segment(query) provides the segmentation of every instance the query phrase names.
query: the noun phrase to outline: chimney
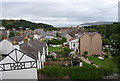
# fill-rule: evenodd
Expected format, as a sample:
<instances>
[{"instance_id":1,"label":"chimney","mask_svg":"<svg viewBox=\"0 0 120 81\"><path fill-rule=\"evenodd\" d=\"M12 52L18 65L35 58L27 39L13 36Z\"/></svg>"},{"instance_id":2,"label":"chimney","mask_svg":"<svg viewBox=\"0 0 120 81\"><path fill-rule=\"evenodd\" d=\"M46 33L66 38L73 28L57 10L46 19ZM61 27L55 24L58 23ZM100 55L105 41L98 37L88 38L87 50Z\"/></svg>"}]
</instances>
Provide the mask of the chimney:
<instances>
[{"instance_id":1,"label":"chimney","mask_svg":"<svg viewBox=\"0 0 120 81\"><path fill-rule=\"evenodd\" d=\"M28 39L29 39L27 35L25 38L24 36L24 43L28 43Z\"/></svg>"},{"instance_id":2,"label":"chimney","mask_svg":"<svg viewBox=\"0 0 120 81\"><path fill-rule=\"evenodd\" d=\"M19 43L18 42L14 40L13 43L13 49L21 49L19 47Z\"/></svg>"}]
</instances>

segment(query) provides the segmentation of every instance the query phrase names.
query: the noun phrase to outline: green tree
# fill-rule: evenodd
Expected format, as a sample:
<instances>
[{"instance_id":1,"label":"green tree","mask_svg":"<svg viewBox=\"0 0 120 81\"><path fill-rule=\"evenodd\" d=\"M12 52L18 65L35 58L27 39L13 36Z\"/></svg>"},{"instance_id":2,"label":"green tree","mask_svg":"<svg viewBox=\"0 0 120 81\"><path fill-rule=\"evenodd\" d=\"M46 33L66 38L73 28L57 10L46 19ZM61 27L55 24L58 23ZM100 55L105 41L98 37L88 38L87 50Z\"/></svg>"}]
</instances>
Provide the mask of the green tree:
<instances>
[{"instance_id":1,"label":"green tree","mask_svg":"<svg viewBox=\"0 0 120 81\"><path fill-rule=\"evenodd\" d=\"M82 56L85 58L87 58L88 52L86 51L84 51Z\"/></svg>"},{"instance_id":2,"label":"green tree","mask_svg":"<svg viewBox=\"0 0 120 81\"><path fill-rule=\"evenodd\" d=\"M109 48L105 48L103 51L106 53L110 52L109 51Z\"/></svg>"},{"instance_id":3,"label":"green tree","mask_svg":"<svg viewBox=\"0 0 120 81\"><path fill-rule=\"evenodd\" d=\"M10 32L9 37L14 37L15 36L14 32Z\"/></svg>"},{"instance_id":4,"label":"green tree","mask_svg":"<svg viewBox=\"0 0 120 81\"><path fill-rule=\"evenodd\" d=\"M106 45L110 45L111 43L109 39L103 39L103 44Z\"/></svg>"},{"instance_id":5,"label":"green tree","mask_svg":"<svg viewBox=\"0 0 120 81\"><path fill-rule=\"evenodd\" d=\"M60 52L63 58L64 57L68 57L70 53L72 50L66 47L65 48L64 46L63 51Z\"/></svg>"}]
</instances>

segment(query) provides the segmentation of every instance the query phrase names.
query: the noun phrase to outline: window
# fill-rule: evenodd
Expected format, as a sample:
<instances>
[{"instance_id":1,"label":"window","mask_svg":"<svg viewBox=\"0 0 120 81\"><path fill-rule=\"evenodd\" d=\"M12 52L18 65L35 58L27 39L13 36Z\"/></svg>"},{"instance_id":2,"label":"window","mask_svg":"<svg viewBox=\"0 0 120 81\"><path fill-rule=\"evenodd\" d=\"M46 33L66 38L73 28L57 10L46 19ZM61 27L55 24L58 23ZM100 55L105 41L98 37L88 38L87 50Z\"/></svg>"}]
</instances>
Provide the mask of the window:
<instances>
[{"instance_id":1,"label":"window","mask_svg":"<svg viewBox=\"0 0 120 81\"><path fill-rule=\"evenodd\" d=\"M73 44L73 47L75 47L75 44Z\"/></svg>"}]
</instances>

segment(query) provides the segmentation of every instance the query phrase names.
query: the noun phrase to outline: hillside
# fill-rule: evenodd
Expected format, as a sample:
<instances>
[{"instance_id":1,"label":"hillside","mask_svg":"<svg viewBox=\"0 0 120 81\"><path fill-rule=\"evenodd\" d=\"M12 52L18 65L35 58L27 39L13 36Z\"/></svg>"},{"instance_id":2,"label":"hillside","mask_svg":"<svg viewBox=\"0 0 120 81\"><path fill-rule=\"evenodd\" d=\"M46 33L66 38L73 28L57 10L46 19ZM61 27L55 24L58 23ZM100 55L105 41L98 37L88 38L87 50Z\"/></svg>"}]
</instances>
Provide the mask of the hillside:
<instances>
[{"instance_id":1,"label":"hillside","mask_svg":"<svg viewBox=\"0 0 120 81\"><path fill-rule=\"evenodd\" d=\"M58 29L52 26L52 25L41 23L34 23L30 21L22 20L2 20L2 26L6 28L7 29L12 29L13 28L17 29L24 28L22 29L28 28L33 30L36 29L41 28L45 30L56 30Z\"/></svg>"}]
</instances>

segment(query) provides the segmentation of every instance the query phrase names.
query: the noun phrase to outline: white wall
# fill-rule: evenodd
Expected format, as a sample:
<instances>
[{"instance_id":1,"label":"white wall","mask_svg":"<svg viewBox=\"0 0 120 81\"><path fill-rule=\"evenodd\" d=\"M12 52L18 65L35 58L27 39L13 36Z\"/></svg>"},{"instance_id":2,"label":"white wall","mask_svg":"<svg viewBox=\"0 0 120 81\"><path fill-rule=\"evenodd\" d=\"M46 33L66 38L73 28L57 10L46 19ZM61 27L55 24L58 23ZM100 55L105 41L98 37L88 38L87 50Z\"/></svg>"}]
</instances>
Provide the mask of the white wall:
<instances>
[{"instance_id":1,"label":"white wall","mask_svg":"<svg viewBox=\"0 0 120 81\"><path fill-rule=\"evenodd\" d=\"M36 69L38 68L33 68L29 69L25 69L19 70L5 71L1 73L0 72L0 77L4 79L37 79L37 70ZM9 63L16 63L8 56L4 58L0 63L0 64ZM32 61L36 61L30 57L29 57L26 55L24 55L20 62ZM16 60L16 56L15 51L14 51L9 55ZM18 51L17 52L18 56L17 54L18 57L17 57L19 60L22 56L24 54ZM26 66L30 66L30 64L26 64ZM10 67L9 66L5 67L9 69Z\"/></svg>"},{"instance_id":2,"label":"white wall","mask_svg":"<svg viewBox=\"0 0 120 81\"><path fill-rule=\"evenodd\" d=\"M72 49L76 49L80 46L79 45L78 39L70 41L69 42L69 48ZM74 46L75 43L75 48Z\"/></svg>"},{"instance_id":3,"label":"white wall","mask_svg":"<svg viewBox=\"0 0 120 81\"><path fill-rule=\"evenodd\" d=\"M6 71L2 72L2 74L1 78L3 79L37 79L37 72L36 68L32 68L30 69L18 70ZM0 73L1 75L1 71ZM36 81L37 81L38 80L36 80Z\"/></svg>"}]
</instances>

